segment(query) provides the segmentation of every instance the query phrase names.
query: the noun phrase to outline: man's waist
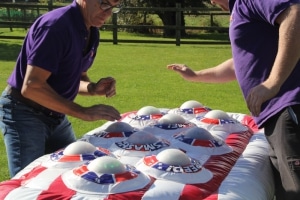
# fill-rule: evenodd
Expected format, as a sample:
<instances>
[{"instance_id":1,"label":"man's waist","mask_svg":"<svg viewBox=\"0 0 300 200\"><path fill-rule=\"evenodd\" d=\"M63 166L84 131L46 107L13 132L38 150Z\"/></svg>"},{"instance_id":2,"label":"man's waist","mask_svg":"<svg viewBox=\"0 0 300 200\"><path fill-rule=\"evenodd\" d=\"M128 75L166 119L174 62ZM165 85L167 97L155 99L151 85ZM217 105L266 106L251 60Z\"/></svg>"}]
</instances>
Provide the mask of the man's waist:
<instances>
[{"instance_id":1,"label":"man's waist","mask_svg":"<svg viewBox=\"0 0 300 200\"><path fill-rule=\"evenodd\" d=\"M45 107L29 99L24 97L21 93L21 91L8 85L5 89L5 90L7 93L9 95L14 99L30 107L31 107L36 110L41 112L47 116L49 116L55 118L60 118L65 116L64 114L57 112L56 112Z\"/></svg>"}]
</instances>

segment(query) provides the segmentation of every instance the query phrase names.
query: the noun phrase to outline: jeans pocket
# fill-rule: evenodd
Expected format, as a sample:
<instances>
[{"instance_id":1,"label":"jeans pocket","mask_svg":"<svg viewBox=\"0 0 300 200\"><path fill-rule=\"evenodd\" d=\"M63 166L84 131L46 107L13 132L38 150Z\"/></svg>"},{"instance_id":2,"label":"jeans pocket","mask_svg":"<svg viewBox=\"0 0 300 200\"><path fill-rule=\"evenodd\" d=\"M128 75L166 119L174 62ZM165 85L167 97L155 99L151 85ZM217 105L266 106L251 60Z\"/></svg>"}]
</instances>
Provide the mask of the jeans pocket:
<instances>
[{"instance_id":1,"label":"jeans pocket","mask_svg":"<svg viewBox=\"0 0 300 200\"><path fill-rule=\"evenodd\" d=\"M8 115L7 112L7 108L10 107L11 101L11 100L2 96L0 98L0 126L1 132L2 132L4 136L5 134L7 129L6 128L5 122Z\"/></svg>"},{"instance_id":2,"label":"jeans pocket","mask_svg":"<svg viewBox=\"0 0 300 200\"><path fill-rule=\"evenodd\" d=\"M292 121L297 125L299 124L298 121L297 115L295 113L292 107L290 105L287 109L288 112L290 117L291 117Z\"/></svg>"},{"instance_id":3,"label":"jeans pocket","mask_svg":"<svg viewBox=\"0 0 300 200\"><path fill-rule=\"evenodd\" d=\"M7 116L8 110L9 109L12 107L12 103L11 99L1 96L0 99L0 121L6 120L5 119L6 114Z\"/></svg>"}]
</instances>

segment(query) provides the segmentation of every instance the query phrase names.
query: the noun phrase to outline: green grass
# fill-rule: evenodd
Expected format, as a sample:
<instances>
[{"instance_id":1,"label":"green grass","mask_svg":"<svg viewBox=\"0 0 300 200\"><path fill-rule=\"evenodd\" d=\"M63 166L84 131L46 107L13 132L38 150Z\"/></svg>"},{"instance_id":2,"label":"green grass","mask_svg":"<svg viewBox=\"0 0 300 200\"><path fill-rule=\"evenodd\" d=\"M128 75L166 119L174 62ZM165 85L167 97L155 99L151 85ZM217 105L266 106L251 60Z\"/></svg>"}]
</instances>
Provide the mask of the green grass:
<instances>
[{"instance_id":1,"label":"green grass","mask_svg":"<svg viewBox=\"0 0 300 200\"><path fill-rule=\"evenodd\" d=\"M114 98L92 97L84 97L78 96L75 101L85 106L100 103L114 105L121 113L136 110L144 106L149 105L161 108L166 107L173 108L178 107L184 102L188 100L197 100L203 104L214 109L219 109L230 112L248 113L239 88L236 82L232 82L224 84L213 84L193 83L185 81L176 73L166 69L166 64L177 63L184 63L196 70L200 69L210 67L218 64L231 56L230 46L224 45L215 46L203 45L181 45L181 46L157 44L123 44L113 45L109 43L101 43L99 49L95 62L89 73L92 80L97 81L100 77L113 76L117 81L117 94ZM6 85L6 80L10 74L14 66L17 55L22 43L20 40L0 40L0 65L1 69L0 78L0 90L2 91ZM86 122L70 117L71 121L78 138L88 131L101 125L106 121ZM5 151L2 134L0 134L0 181L5 180L9 178ZM103 32L102 37L110 37L109 33ZM127 37L137 37L136 35L132 36Z\"/></svg>"}]
</instances>

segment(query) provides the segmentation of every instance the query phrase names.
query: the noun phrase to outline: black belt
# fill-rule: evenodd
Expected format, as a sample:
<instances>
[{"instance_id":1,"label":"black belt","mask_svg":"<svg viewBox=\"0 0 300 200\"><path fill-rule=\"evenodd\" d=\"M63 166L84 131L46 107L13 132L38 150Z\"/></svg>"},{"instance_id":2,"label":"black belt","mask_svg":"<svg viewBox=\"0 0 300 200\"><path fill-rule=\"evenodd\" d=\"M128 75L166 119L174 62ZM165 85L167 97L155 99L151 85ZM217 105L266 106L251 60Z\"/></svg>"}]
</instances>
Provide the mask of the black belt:
<instances>
[{"instance_id":1,"label":"black belt","mask_svg":"<svg viewBox=\"0 0 300 200\"><path fill-rule=\"evenodd\" d=\"M41 112L47 116L49 116L55 118L61 118L65 116L64 114L57 112L51 110L29 99L24 97L19 90L8 85L5 89L6 93L16 100L30 107L31 107L36 110Z\"/></svg>"}]
</instances>

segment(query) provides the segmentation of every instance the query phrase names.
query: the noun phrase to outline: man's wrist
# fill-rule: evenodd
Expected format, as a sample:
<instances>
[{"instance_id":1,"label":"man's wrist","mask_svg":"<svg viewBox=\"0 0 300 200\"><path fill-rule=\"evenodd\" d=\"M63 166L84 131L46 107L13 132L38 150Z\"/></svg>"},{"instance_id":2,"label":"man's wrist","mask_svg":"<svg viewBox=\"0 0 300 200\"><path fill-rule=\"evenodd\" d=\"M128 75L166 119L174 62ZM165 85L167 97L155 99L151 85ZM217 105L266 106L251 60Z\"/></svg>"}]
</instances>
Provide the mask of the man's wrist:
<instances>
[{"instance_id":1,"label":"man's wrist","mask_svg":"<svg viewBox=\"0 0 300 200\"><path fill-rule=\"evenodd\" d=\"M95 95L95 88L96 84L92 82L90 82L87 86L87 90L90 95Z\"/></svg>"}]
</instances>

